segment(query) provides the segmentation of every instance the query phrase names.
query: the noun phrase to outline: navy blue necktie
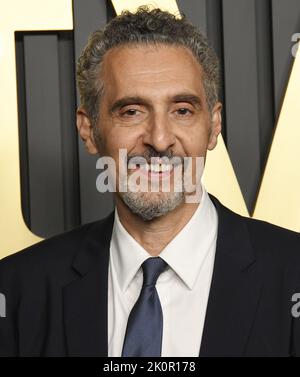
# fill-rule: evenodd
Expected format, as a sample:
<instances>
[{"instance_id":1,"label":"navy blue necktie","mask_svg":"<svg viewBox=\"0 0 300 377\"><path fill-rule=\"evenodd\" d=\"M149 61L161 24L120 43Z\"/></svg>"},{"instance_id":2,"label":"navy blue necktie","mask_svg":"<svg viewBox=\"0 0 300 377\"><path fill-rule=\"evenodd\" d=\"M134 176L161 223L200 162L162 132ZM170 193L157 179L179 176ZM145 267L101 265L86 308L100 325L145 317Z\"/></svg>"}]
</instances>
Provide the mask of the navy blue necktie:
<instances>
[{"instance_id":1,"label":"navy blue necktie","mask_svg":"<svg viewBox=\"0 0 300 377\"><path fill-rule=\"evenodd\" d=\"M128 319L125 337L123 346L122 357L157 357L161 356L161 352L163 325L163 316L159 297L155 285L159 275L163 272L167 265L165 261L159 257L150 257L142 263L143 275L143 285L139 297L131 311Z\"/></svg>"}]
</instances>

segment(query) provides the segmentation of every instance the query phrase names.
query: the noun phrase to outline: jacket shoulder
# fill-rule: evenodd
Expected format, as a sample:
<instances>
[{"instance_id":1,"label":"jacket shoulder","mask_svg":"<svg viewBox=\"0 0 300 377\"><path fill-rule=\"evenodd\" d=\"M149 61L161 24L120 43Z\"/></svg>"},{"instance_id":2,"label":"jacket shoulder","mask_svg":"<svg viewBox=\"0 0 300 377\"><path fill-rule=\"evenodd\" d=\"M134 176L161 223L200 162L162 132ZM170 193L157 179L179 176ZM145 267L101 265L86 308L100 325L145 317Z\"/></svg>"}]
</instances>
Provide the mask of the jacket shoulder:
<instances>
[{"instance_id":1,"label":"jacket shoulder","mask_svg":"<svg viewBox=\"0 0 300 377\"><path fill-rule=\"evenodd\" d=\"M298 232L287 229L263 220L255 219L251 217L243 216L235 212L227 207L211 194L209 194L216 208L224 228L229 233L228 236L237 239L243 234L243 237L247 237L256 256L260 259L278 266L284 266L294 264L300 267L300 235Z\"/></svg>"},{"instance_id":2,"label":"jacket shoulder","mask_svg":"<svg viewBox=\"0 0 300 377\"><path fill-rule=\"evenodd\" d=\"M277 244L278 241L280 245L283 243L291 244L295 243L299 243L300 239L300 235L298 232L270 223L266 221L241 216L244 220L248 228L251 235L261 241L273 244Z\"/></svg>"},{"instance_id":3,"label":"jacket shoulder","mask_svg":"<svg viewBox=\"0 0 300 377\"><path fill-rule=\"evenodd\" d=\"M4 271L8 273L11 269L15 270L20 268L23 269L30 268L31 270L37 268L41 269L45 266L52 267L56 265L67 263L70 264L70 262L82 245L88 235L90 230L100 225L101 221L98 221L79 226L69 231L51 237L43 240L33 245L9 255L0 260L0 274Z\"/></svg>"},{"instance_id":4,"label":"jacket shoulder","mask_svg":"<svg viewBox=\"0 0 300 377\"><path fill-rule=\"evenodd\" d=\"M279 264L287 262L288 264L293 263L300 265L300 235L299 233L265 221L241 216L247 227L250 236L250 240L255 250L257 250L257 254L265 257L274 264L278 263Z\"/></svg>"}]
</instances>

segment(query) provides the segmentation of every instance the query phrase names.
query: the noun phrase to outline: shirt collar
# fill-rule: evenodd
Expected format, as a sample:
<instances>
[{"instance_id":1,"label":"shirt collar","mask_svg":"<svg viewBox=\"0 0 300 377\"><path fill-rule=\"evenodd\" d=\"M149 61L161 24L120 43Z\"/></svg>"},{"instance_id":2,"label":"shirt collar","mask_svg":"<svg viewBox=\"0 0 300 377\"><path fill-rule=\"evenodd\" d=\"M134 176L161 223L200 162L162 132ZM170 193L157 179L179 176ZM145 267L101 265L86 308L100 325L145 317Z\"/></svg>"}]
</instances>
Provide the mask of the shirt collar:
<instances>
[{"instance_id":1,"label":"shirt collar","mask_svg":"<svg viewBox=\"0 0 300 377\"><path fill-rule=\"evenodd\" d=\"M151 256L127 231L122 224L118 216L117 207L115 207L115 219L112 233L111 244L112 253L111 254L111 260L114 266L121 291L125 291L139 269L141 265L145 260Z\"/></svg>"},{"instance_id":2,"label":"shirt collar","mask_svg":"<svg viewBox=\"0 0 300 377\"><path fill-rule=\"evenodd\" d=\"M217 212L205 188L202 183L202 194L200 203L189 221L161 252L159 256L167 262L170 267L179 277L189 289L193 289L195 283L204 261L210 250L212 243L216 241L217 231ZM125 291L144 261L151 256L127 231L121 223L118 215L117 208L115 208L115 218L111 242L112 252L112 259L121 290Z\"/></svg>"}]
</instances>

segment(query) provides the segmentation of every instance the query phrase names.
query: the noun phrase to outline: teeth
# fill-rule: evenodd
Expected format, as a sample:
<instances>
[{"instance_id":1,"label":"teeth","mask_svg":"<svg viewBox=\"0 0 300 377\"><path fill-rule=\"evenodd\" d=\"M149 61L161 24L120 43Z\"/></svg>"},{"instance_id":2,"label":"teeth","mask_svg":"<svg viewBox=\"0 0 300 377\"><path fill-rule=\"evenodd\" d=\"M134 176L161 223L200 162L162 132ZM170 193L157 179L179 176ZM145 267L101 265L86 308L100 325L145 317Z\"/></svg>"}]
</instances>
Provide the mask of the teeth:
<instances>
[{"instance_id":1,"label":"teeth","mask_svg":"<svg viewBox=\"0 0 300 377\"><path fill-rule=\"evenodd\" d=\"M172 167L171 166L171 165L162 164L161 166L162 168L162 172L169 171L170 171Z\"/></svg>"},{"instance_id":2,"label":"teeth","mask_svg":"<svg viewBox=\"0 0 300 377\"><path fill-rule=\"evenodd\" d=\"M160 171L160 164L156 164L152 165L151 163L151 171L158 172Z\"/></svg>"},{"instance_id":3,"label":"teeth","mask_svg":"<svg viewBox=\"0 0 300 377\"><path fill-rule=\"evenodd\" d=\"M140 166L140 168L148 172L148 171L157 173L160 172L164 172L172 170L172 165L164 164L144 164Z\"/></svg>"},{"instance_id":4,"label":"teeth","mask_svg":"<svg viewBox=\"0 0 300 377\"><path fill-rule=\"evenodd\" d=\"M151 164L150 166L150 170L154 172L164 172L169 171L171 170L171 166L170 165L162 164Z\"/></svg>"}]
</instances>

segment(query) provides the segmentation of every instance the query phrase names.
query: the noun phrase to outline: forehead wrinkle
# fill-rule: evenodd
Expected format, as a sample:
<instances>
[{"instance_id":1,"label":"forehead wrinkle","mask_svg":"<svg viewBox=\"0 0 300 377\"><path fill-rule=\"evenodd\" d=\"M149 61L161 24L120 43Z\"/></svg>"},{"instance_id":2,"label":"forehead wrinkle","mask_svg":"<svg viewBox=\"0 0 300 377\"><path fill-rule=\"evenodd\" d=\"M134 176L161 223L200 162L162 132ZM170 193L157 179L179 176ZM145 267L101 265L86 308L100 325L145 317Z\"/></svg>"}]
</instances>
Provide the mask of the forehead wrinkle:
<instances>
[{"instance_id":1,"label":"forehead wrinkle","mask_svg":"<svg viewBox=\"0 0 300 377\"><path fill-rule=\"evenodd\" d=\"M130 75L135 75L133 76L140 75L159 75L163 74L167 72L171 72L175 70L174 69L173 67L168 67L164 69L162 68L156 70L152 69L144 70L146 69L139 71L134 71L127 73Z\"/></svg>"},{"instance_id":2,"label":"forehead wrinkle","mask_svg":"<svg viewBox=\"0 0 300 377\"><path fill-rule=\"evenodd\" d=\"M183 70L178 70L178 68L174 68L171 66L165 68L161 68L157 70L131 70L133 71L123 70L118 72L114 75L114 81L117 81L121 83L127 82L128 79L134 83L135 80L138 84L141 80L143 84L149 84L152 86L156 86L154 85L166 82L168 85L177 84L180 80L183 84L187 82L186 78L186 74ZM201 72L199 72L199 82L202 78L201 76Z\"/></svg>"}]
</instances>

